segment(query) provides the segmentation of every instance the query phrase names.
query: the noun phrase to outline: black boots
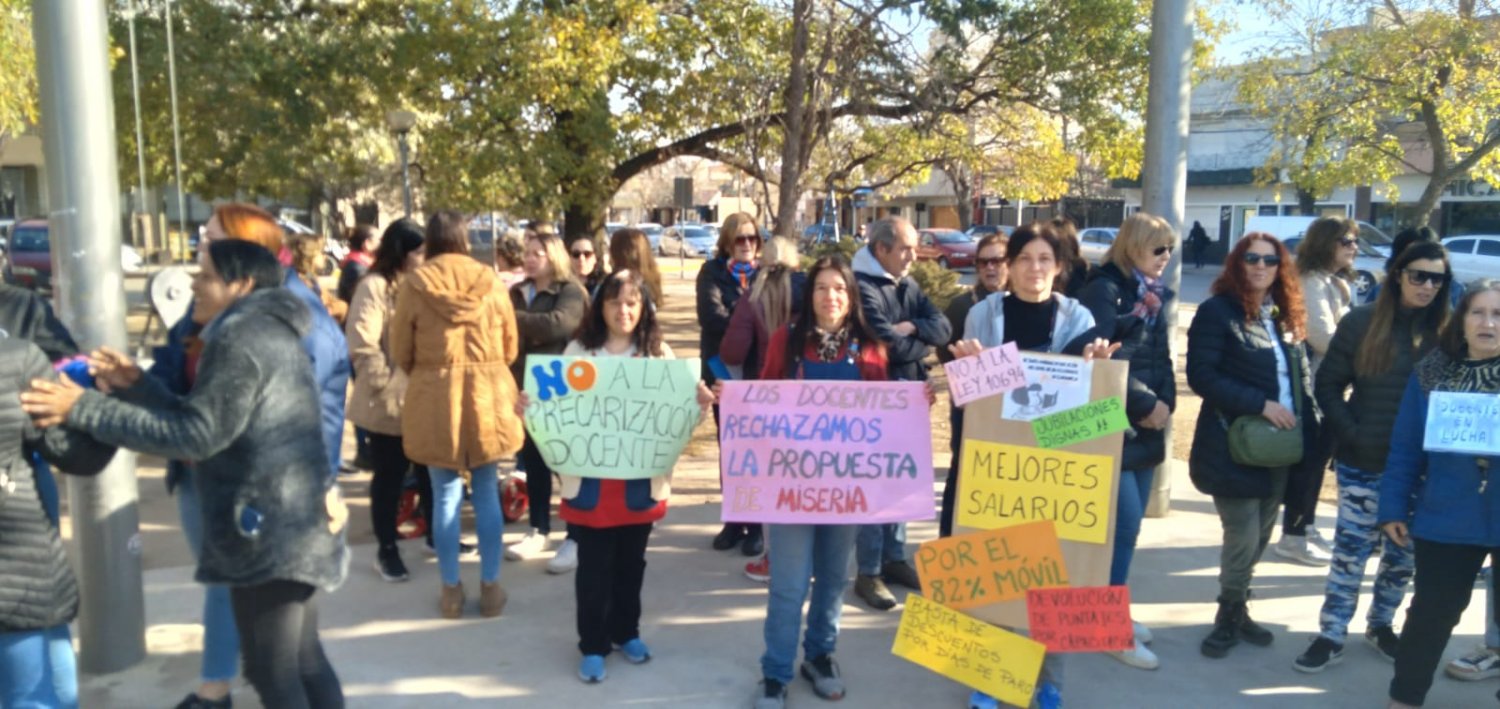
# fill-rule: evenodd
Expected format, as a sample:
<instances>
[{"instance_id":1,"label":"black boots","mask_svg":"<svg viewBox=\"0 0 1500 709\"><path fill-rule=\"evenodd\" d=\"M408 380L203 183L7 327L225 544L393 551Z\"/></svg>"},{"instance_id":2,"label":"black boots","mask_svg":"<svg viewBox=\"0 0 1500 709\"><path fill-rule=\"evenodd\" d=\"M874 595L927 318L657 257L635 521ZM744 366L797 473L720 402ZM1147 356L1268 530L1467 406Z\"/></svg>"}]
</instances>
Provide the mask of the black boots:
<instances>
[{"instance_id":1,"label":"black boots","mask_svg":"<svg viewBox=\"0 0 1500 709\"><path fill-rule=\"evenodd\" d=\"M1221 597L1218 601L1219 605L1212 631L1202 642L1201 651L1203 655L1216 659L1225 657L1230 649L1242 640L1256 646L1269 646L1273 641L1272 632L1250 619L1246 601L1230 601Z\"/></svg>"}]
</instances>

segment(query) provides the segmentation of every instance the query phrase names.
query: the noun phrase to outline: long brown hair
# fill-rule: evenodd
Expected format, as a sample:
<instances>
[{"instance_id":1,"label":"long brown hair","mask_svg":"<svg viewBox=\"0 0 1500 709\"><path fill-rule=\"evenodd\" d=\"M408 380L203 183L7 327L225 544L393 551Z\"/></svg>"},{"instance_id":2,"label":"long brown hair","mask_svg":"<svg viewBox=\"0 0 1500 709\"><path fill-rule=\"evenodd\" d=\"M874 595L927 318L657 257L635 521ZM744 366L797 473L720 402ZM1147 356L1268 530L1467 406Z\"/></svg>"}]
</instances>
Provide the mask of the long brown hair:
<instances>
[{"instance_id":1,"label":"long brown hair","mask_svg":"<svg viewBox=\"0 0 1500 709\"><path fill-rule=\"evenodd\" d=\"M1304 237L1298 246L1297 253L1298 268L1304 273L1318 271L1346 277L1353 276L1353 270L1347 266L1337 271L1333 266L1336 255L1341 248L1341 240L1346 237L1358 238L1358 226L1356 222L1345 217L1327 216L1313 221L1306 230Z\"/></svg>"},{"instance_id":2,"label":"long brown hair","mask_svg":"<svg viewBox=\"0 0 1500 709\"><path fill-rule=\"evenodd\" d=\"M652 302L651 294L638 273L626 270L616 270L602 281L585 318L581 321L576 337L578 343L590 350L602 349L610 336L605 319L604 306L607 301L619 298L627 287L635 288L641 293L641 314L631 338L639 355L647 357L662 357L663 334L656 318L656 308Z\"/></svg>"},{"instance_id":3,"label":"long brown hair","mask_svg":"<svg viewBox=\"0 0 1500 709\"><path fill-rule=\"evenodd\" d=\"M1407 247L1389 263L1383 286L1376 300L1369 328L1355 356L1355 371L1357 375L1368 376L1382 374L1390 370L1397 345L1420 351L1424 346L1438 342L1439 333L1448 316L1452 275L1445 248L1434 241L1419 241ZM1415 260L1441 260L1448 277L1440 287L1432 303L1415 316L1410 342L1395 342L1392 338L1392 328L1397 314L1401 308L1402 294L1407 285L1402 277L1404 270Z\"/></svg>"},{"instance_id":4,"label":"long brown hair","mask_svg":"<svg viewBox=\"0 0 1500 709\"><path fill-rule=\"evenodd\" d=\"M642 230L628 226L617 231L610 238L609 253L612 270L629 270L638 272L651 290L651 298L660 307L665 301L661 275L653 255L648 237Z\"/></svg>"},{"instance_id":5,"label":"long brown hair","mask_svg":"<svg viewBox=\"0 0 1500 709\"><path fill-rule=\"evenodd\" d=\"M1283 330L1292 334L1294 341L1299 342L1306 338L1306 312L1298 273L1288 251L1280 240L1265 232L1249 232L1238 241L1226 257L1222 271L1210 287L1213 295L1227 295L1239 300L1247 319L1257 319L1262 304L1248 283L1247 272L1244 256L1255 241L1265 241L1271 245L1280 261L1276 277L1269 291L1277 310L1274 319L1281 324Z\"/></svg>"},{"instance_id":6,"label":"long brown hair","mask_svg":"<svg viewBox=\"0 0 1500 709\"><path fill-rule=\"evenodd\" d=\"M792 274L799 267L799 255L796 243L784 237L772 237L762 253L761 270L756 277L748 295L750 304L757 305L761 308L765 326L769 332L774 332L791 319L794 309L792 286Z\"/></svg>"},{"instance_id":7,"label":"long brown hair","mask_svg":"<svg viewBox=\"0 0 1500 709\"><path fill-rule=\"evenodd\" d=\"M786 340L785 361L788 369L784 377L794 372L798 362L802 361L808 342L816 328L816 316L813 301L816 289L814 284L819 274L825 270L834 270L840 274L844 282L849 299L849 311L845 320L845 326L849 331L848 342L857 344L862 347L880 347L880 339L868 325L863 313L858 285L852 270L841 254L832 254L818 259L807 271L807 284L804 289L801 310L797 318L788 324L789 332Z\"/></svg>"},{"instance_id":8,"label":"long brown hair","mask_svg":"<svg viewBox=\"0 0 1500 709\"><path fill-rule=\"evenodd\" d=\"M1482 294L1490 292L1500 292L1500 280L1489 278L1482 278L1469 283L1458 305L1458 310L1442 329L1439 348L1453 360L1461 361L1469 357L1468 346L1464 332L1464 322L1467 313L1475 298Z\"/></svg>"}]
</instances>

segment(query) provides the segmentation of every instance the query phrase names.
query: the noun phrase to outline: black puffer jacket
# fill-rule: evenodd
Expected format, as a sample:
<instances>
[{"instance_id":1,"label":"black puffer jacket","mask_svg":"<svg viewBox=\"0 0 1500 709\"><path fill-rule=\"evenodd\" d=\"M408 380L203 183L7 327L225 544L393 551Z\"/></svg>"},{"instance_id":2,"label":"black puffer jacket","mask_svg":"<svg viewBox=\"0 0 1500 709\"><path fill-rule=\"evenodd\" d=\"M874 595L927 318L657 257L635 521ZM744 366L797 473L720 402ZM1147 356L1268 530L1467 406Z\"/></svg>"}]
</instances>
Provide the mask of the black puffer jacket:
<instances>
[{"instance_id":1,"label":"black puffer jacket","mask_svg":"<svg viewBox=\"0 0 1500 709\"><path fill-rule=\"evenodd\" d=\"M1159 316L1150 325L1142 318L1131 314L1140 299L1140 282L1132 275L1125 275L1115 263L1107 263L1102 267L1092 270L1080 294L1080 301L1091 311L1096 323L1095 332L1100 336L1123 345L1112 359L1128 361L1129 374L1125 404L1127 416L1133 423L1149 416L1159 401L1175 411L1176 394L1166 310L1175 294L1167 289ZM1126 436L1123 447L1121 467L1127 471L1157 466L1167 458L1164 431L1135 427Z\"/></svg>"},{"instance_id":2,"label":"black puffer jacket","mask_svg":"<svg viewBox=\"0 0 1500 709\"><path fill-rule=\"evenodd\" d=\"M12 337L0 339L0 402L6 402L0 413L0 633L45 629L69 622L77 613L79 595L75 577L69 567L56 525L49 519L38 497L30 456L35 450L65 473L93 476L103 469L116 450L61 426L38 431L20 407L18 397L32 379L48 379L54 376L44 353L32 343Z\"/></svg>"},{"instance_id":3,"label":"black puffer jacket","mask_svg":"<svg viewBox=\"0 0 1500 709\"><path fill-rule=\"evenodd\" d=\"M184 397L173 393L155 377L146 376L117 398L87 390L70 412L67 426L90 433L100 440L171 459L195 460L194 474L202 504L204 541L195 578L201 583L248 587L275 580L294 581L331 590L341 584L348 564L343 535L328 531L325 495L333 481L329 481L317 384L302 339L313 328L313 317L301 298L286 288L268 288L248 294L210 322L203 331L204 346L194 387Z\"/></svg>"},{"instance_id":4,"label":"black puffer jacket","mask_svg":"<svg viewBox=\"0 0 1500 709\"><path fill-rule=\"evenodd\" d=\"M1415 366L1436 344L1433 338L1428 338L1419 349L1411 346L1413 317L1410 311L1399 309L1392 323L1390 341L1386 344L1394 350L1391 366L1384 374L1360 377L1355 370L1356 357L1373 320L1375 303L1354 308L1340 320L1315 379L1315 390L1318 402L1326 417L1325 424L1337 443L1336 458L1339 462L1377 475L1384 470L1394 424L1411 374Z\"/></svg>"},{"instance_id":5,"label":"black puffer jacket","mask_svg":"<svg viewBox=\"0 0 1500 709\"><path fill-rule=\"evenodd\" d=\"M47 300L35 292L6 284L0 284L0 329L4 330L4 336L33 342L40 348L49 360L55 361L79 354L79 349L67 329L55 315Z\"/></svg>"},{"instance_id":6,"label":"black puffer jacket","mask_svg":"<svg viewBox=\"0 0 1500 709\"><path fill-rule=\"evenodd\" d=\"M527 291L535 286L529 279L511 287L510 291L521 347L519 355L510 367L517 387L524 387L526 357L531 354L560 355L586 316L589 298L582 285L572 280L555 280L548 288L536 290L528 305Z\"/></svg>"},{"instance_id":7,"label":"black puffer jacket","mask_svg":"<svg viewBox=\"0 0 1500 709\"><path fill-rule=\"evenodd\" d=\"M717 380L707 366L708 360L719 354L720 347L738 300L748 289L741 286L739 280L730 270L727 259L721 256L707 260L701 268L696 279L696 306L698 322L700 329L700 363L703 380L710 385Z\"/></svg>"},{"instance_id":8,"label":"black puffer jacket","mask_svg":"<svg viewBox=\"0 0 1500 709\"><path fill-rule=\"evenodd\" d=\"M1308 362L1305 345L1288 345L1275 332L1268 332L1259 320L1248 320L1239 301L1219 294L1201 303L1188 332L1187 377L1191 389L1203 398L1190 453L1190 476L1196 488L1204 494L1236 498L1264 498L1271 494L1270 479L1265 469L1239 465L1231 459L1228 446L1227 426L1235 417L1261 414L1267 401L1278 401L1280 388L1274 347L1278 347L1306 373ZM1314 451L1318 433L1318 416L1309 379L1305 374L1301 378L1303 393L1301 410L1295 412L1303 423L1304 451Z\"/></svg>"}]
</instances>

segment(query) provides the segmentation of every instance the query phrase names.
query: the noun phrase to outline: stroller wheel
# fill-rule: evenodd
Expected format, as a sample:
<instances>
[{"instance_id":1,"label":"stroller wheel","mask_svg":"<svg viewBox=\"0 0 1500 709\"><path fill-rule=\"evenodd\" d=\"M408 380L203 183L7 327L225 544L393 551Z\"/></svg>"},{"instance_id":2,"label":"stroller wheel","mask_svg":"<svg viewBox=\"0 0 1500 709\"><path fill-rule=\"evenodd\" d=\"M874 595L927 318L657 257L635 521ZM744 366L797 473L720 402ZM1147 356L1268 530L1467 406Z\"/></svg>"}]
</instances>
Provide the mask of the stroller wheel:
<instances>
[{"instance_id":1,"label":"stroller wheel","mask_svg":"<svg viewBox=\"0 0 1500 709\"><path fill-rule=\"evenodd\" d=\"M428 523L418 502L420 493L415 489L407 489L402 492L399 502L397 513L397 533L400 538L407 539L425 536L427 529Z\"/></svg>"},{"instance_id":2,"label":"stroller wheel","mask_svg":"<svg viewBox=\"0 0 1500 709\"><path fill-rule=\"evenodd\" d=\"M500 506L505 522L513 522L522 518L527 512L529 505L529 498L524 479L514 475L506 477L500 481L499 488Z\"/></svg>"}]
</instances>

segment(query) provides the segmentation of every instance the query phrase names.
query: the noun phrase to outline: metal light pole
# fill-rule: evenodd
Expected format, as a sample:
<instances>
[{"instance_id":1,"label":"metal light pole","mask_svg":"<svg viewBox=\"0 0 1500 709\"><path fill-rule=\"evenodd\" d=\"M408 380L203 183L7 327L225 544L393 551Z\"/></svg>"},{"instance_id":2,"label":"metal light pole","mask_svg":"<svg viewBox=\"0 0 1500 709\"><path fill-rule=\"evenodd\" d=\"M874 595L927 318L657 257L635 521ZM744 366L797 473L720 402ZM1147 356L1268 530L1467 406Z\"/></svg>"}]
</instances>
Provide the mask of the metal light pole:
<instances>
[{"instance_id":1,"label":"metal light pole","mask_svg":"<svg viewBox=\"0 0 1500 709\"><path fill-rule=\"evenodd\" d=\"M413 212L412 194L409 173L409 150L407 136L416 123L416 115L410 111L398 109L387 112L387 121L390 128L397 133L400 154L405 216L410 218Z\"/></svg>"},{"instance_id":2,"label":"metal light pole","mask_svg":"<svg viewBox=\"0 0 1500 709\"><path fill-rule=\"evenodd\" d=\"M1178 235L1178 243L1166 274L1167 286L1180 293L1183 254L1181 236L1184 217L1191 90L1190 73L1193 32L1192 0L1155 0L1152 7L1148 98L1144 149L1142 211L1166 219ZM1152 498L1147 510L1147 516L1160 517L1169 512L1171 482L1168 464L1157 468ZM1172 299L1166 313L1169 336L1176 337L1178 316L1177 299ZM1172 429L1169 421L1165 434L1169 462L1172 448Z\"/></svg>"},{"instance_id":3,"label":"metal light pole","mask_svg":"<svg viewBox=\"0 0 1500 709\"><path fill-rule=\"evenodd\" d=\"M175 51L172 12L172 0L164 0L164 16L168 57L168 64L171 118L174 150L174 166L178 209L179 213L180 245L185 259L187 255L188 231L188 216L186 211L182 169L182 156L178 104L178 97L175 66Z\"/></svg>"},{"instance_id":4,"label":"metal light pole","mask_svg":"<svg viewBox=\"0 0 1500 709\"><path fill-rule=\"evenodd\" d=\"M33 4L38 86L51 210L49 218L59 309L76 340L86 349L104 345L126 350L125 293L120 257L119 190L105 4L96 0L36 0ZM107 673L130 667L145 656L144 611L134 454L122 451L99 476L86 478L66 476L74 538L74 564L80 585L80 668L89 673Z\"/></svg>"},{"instance_id":5,"label":"metal light pole","mask_svg":"<svg viewBox=\"0 0 1500 709\"><path fill-rule=\"evenodd\" d=\"M135 122L136 152L138 167L138 191L137 209L140 214L147 214L147 187L142 116L135 21L140 8L134 0L128 0L125 12L128 31ZM153 242L149 229L145 229L144 242L148 258L152 252ZM140 221L133 217L131 223L136 224Z\"/></svg>"}]
</instances>

